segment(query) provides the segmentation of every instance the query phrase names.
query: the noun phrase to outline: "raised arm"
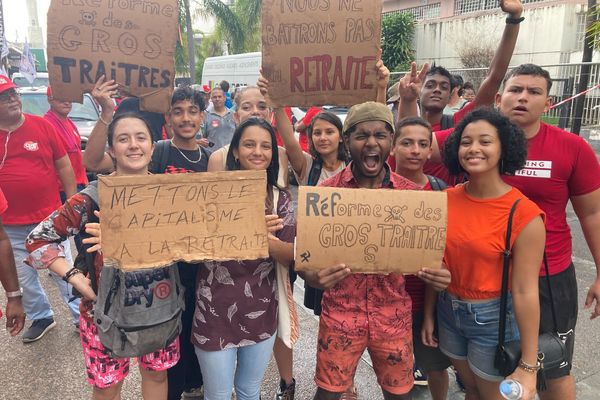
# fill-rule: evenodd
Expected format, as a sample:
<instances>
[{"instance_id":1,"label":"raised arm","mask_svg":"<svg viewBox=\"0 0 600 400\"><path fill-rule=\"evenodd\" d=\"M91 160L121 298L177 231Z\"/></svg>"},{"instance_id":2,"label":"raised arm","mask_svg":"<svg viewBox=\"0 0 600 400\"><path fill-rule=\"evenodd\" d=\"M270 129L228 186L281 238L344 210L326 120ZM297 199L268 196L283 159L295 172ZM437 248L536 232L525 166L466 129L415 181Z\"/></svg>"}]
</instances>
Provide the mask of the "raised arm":
<instances>
[{"instance_id":1,"label":"raised arm","mask_svg":"<svg viewBox=\"0 0 600 400\"><path fill-rule=\"evenodd\" d=\"M502 37L492 60L488 74L482 83L475 97L474 102L476 106L489 105L493 104L497 93L505 76L514 51L519 31L520 23L506 23ZM515 20L521 17L523 10L523 6L520 0L500 0L501 9L512 19Z\"/></svg>"},{"instance_id":2,"label":"raised arm","mask_svg":"<svg viewBox=\"0 0 600 400\"><path fill-rule=\"evenodd\" d=\"M383 62L380 58L377 62L375 67L377 71L377 94L376 101L383 104L387 104L387 87L389 82L390 74L389 69L385 66ZM381 57L381 50L380 55Z\"/></svg>"},{"instance_id":3,"label":"raised arm","mask_svg":"<svg viewBox=\"0 0 600 400\"><path fill-rule=\"evenodd\" d=\"M116 92L118 86L114 80L106 81L103 75L96 83L91 93L95 101L101 106L102 110L101 116L94 127L89 137L83 157L83 161L86 169L95 172L108 172L114 169L113 162L109 155L104 151L107 143L107 129L108 125L112 120L114 112L114 106L112 97Z\"/></svg>"},{"instance_id":4,"label":"raised arm","mask_svg":"<svg viewBox=\"0 0 600 400\"><path fill-rule=\"evenodd\" d=\"M417 72L417 67L416 62L411 62L411 71L399 80L399 91L400 99L398 113L398 121L408 117L414 117L418 115L417 103L425 77L429 69L429 64L425 63L422 67L420 71Z\"/></svg>"},{"instance_id":5,"label":"raised arm","mask_svg":"<svg viewBox=\"0 0 600 400\"><path fill-rule=\"evenodd\" d=\"M294 171L298 177L302 177L305 172L307 166L307 162L302 149L295 137L293 127L286 114L284 108L275 108L274 111L276 127L283 141L289 161ZM257 84L263 96L268 99L268 80L261 75L258 80Z\"/></svg>"}]
</instances>

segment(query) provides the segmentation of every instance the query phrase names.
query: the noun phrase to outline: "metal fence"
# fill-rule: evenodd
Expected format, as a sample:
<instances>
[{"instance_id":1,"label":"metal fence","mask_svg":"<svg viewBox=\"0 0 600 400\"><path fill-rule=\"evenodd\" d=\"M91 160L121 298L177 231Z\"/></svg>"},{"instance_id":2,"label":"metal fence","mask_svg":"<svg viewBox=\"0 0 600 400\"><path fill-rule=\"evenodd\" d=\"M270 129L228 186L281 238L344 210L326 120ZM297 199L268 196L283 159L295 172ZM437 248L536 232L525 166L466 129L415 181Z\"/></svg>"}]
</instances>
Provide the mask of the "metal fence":
<instances>
[{"instance_id":1,"label":"metal fence","mask_svg":"<svg viewBox=\"0 0 600 400\"><path fill-rule=\"evenodd\" d=\"M582 118L582 125L587 126L600 125L600 89L595 89L587 93L584 105L583 115L575 115L574 104L574 99L549 111L546 116L554 122L564 127L571 126L574 120ZM581 69L583 63L575 64L562 64L542 65L540 66L548 71L553 80L553 84L550 94L552 96L554 104L569 98L575 95L580 77ZM450 69L451 73L461 75L465 82L470 81L477 89L487 74L487 68L463 68L461 69ZM593 87L600 82L600 63L585 63L590 66L589 87ZM395 72L391 74L391 81L396 81L407 72Z\"/></svg>"}]
</instances>

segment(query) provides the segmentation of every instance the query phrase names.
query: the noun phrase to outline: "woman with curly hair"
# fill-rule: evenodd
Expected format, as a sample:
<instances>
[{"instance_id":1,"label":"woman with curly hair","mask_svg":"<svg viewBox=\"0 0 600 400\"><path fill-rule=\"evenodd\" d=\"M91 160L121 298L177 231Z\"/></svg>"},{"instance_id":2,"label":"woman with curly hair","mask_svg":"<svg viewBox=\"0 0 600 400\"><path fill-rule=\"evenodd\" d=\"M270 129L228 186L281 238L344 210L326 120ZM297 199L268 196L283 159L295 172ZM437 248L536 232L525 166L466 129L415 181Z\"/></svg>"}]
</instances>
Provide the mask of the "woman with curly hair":
<instances>
[{"instance_id":1,"label":"woman with curly hair","mask_svg":"<svg viewBox=\"0 0 600 400\"><path fill-rule=\"evenodd\" d=\"M518 190L502 181L502 174L511 175L523 167L526 160L526 142L523 132L505 117L491 109L478 109L464 118L446 142L444 162L452 174L466 172L470 177L469 182L448 190L448 222L447 239L444 261L452 275L452 281L445 292L439 296L437 307L439 330L439 347L451 360L465 384L467 391L466 399L501 399L498 384L504 378L493 364L498 338L503 255L509 213L516 200L520 199L513 218L510 243L512 247L506 329L506 342L520 340L522 352L521 364L509 377L521 383L525 390L524 399L533 399L535 394L537 361L537 343L539 322L538 275L545 244L544 213ZM425 323L424 342L436 345L433 335L433 316L429 315Z\"/></svg>"}]
</instances>

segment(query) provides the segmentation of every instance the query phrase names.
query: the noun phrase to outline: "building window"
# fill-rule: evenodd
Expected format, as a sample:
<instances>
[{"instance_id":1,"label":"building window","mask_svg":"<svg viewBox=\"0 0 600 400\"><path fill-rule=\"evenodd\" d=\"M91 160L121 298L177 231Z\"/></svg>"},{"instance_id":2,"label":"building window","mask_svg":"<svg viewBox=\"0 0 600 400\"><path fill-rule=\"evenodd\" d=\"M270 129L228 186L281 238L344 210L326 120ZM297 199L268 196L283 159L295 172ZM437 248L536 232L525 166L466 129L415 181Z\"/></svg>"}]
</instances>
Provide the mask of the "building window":
<instances>
[{"instance_id":1,"label":"building window","mask_svg":"<svg viewBox=\"0 0 600 400\"><path fill-rule=\"evenodd\" d=\"M579 50L583 48L584 43L586 35L586 19L587 15L584 11L577 14L576 25L575 45L577 50Z\"/></svg>"},{"instance_id":2,"label":"building window","mask_svg":"<svg viewBox=\"0 0 600 400\"><path fill-rule=\"evenodd\" d=\"M421 6L414 7L402 9L384 13L384 15L391 15L401 13L408 13L412 14L415 18L417 20L431 19L436 18L440 16L441 7L441 3L434 3Z\"/></svg>"},{"instance_id":3,"label":"building window","mask_svg":"<svg viewBox=\"0 0 600 400\"><path fill-rule=\"evenodd\" d=\"M455 0L454 15L460 15L480 11L485 10L489 10L499 8L499 0ZM536 3L540 2L549 1L550 0L522 0L522 4Z\"/></svg>"}]
</instances>

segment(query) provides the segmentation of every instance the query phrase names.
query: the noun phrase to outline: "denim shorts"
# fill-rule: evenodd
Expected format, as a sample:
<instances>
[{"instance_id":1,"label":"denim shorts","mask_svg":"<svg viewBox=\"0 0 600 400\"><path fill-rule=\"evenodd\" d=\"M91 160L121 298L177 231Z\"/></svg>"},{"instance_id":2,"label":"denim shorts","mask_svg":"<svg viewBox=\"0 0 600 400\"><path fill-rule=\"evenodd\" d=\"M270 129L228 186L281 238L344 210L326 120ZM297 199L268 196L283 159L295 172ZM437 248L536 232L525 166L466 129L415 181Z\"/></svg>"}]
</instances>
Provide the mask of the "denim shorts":
<instances>
[{"instance_id":1,"label":"denim shorts","mask_svg":"<svg viewBox=\"0 0 600 400\"><path fill-rule=\"evenodd\" d=\"M443 292L439 294L437 307L439 330L439 344L441 351L449 357L458 360L467 360L471 369L477 376L489 381L500 381L504 378L494 366L495 353L498 341L500 298L477 303L459 300L447 292ZM505 342L518 341L520 337L512 305L512 299L509 294L507 306L507 318L505 332Z\"/></svg>"}]
</instances>

